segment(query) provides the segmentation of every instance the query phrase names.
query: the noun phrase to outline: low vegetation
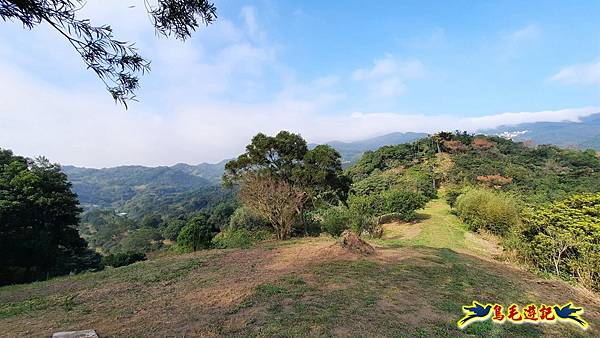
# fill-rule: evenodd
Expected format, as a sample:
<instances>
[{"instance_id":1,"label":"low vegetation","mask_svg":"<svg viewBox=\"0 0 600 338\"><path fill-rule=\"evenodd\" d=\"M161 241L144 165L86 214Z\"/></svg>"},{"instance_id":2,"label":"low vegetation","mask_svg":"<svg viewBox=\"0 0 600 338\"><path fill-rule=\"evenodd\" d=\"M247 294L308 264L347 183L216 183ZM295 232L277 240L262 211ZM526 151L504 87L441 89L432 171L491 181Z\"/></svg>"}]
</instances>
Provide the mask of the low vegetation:
<instances>
[{"instance_id":1,"label":"low vegetation","mask_svg":"<svg viewBox=\"0 0 600 338\"><path fill-rule=\"evenodd\" d=\"M530 263L543 271L567 278L574 278L583 286L600 291L600 194L579 194L544 207L526 210L524 214L522 225L514 228L512 248L521 254L525 261Z\"/></svg>"},{"instance_id":2,"label":"low vegetation","mask_svg":"<svg viewBox=\"0 0 600 338\"><path fill-rule=\"evenodd\" d=\"M471 231L486 230L497 235L504 235L520 224L520 212L519 201L509 194L503 192L491 190L483 188L471 188L466 190L456 198L455 205L455 210L460 217L469 227Z\"/></svg>"},{"instance_id":3,"label":"low vegetation","mask_svg":"<svg viewBox=\"0 0 600 338\"><path fill-rule=\"evenodd\" d=\"M388 248L400 248L407 245L421 245L466 250L466 238L478 232L493 236L503 248L505 256L515 258L523 265L548 276L553 275L596 291L600 288L600 235L598 231L600 184L600 159L592 152L561 149L551 146L532 147L496 137L474 136L464 133L441 133L406 144L387 146L365 154L355 165L342 169L340 154L327 145L310 149L300 135L280 131L276 136L256 135L241 156L225 164L224 186L210 202L187 208L177 204L166 213L149 212L137 217L109 209L90 209L84 213L80 222L77 200L58 165L25 159L3 150L2 164L0 216L3 248L15 249L1 257L9 260L2 265L3 283L27 282L85 270L98 270L105 266L124 266L154 255L153 251L164 251L157 256L211 249L247 249L267 246L278 247L279 241L286 240L292 245L302 238L326 233L336 238L348 230ZM39 236L49 230L70 236L67 242L14 241L23 224L31 224ZM445 205L438 195L446 199L454 214L430 221L447 224L443 231L427 219L422 211ZM416 234L398 240L386 238L386 225L391 224L423 224L411 230ZM52 217L52 224L31 217L27 209ZM24 254L39 249L43 256ZM45 255L56 258L51 262L44 261ZM63 240L59 235L42 238ZM445 221L454 216L457 223ZM21 257L38 257L26 261ZM85 239L95 251L89 250ZM83 238L77 236L77 226Z\"/></svg>"},{"instance_id":4,"label":"low vegetation","mask_svg":"<svg viewBox=\"0 0 600 338\"><path fill-rule=\"evenodd\" d=\"M328 237L294 239L283 242L260 243L251 249L205 250L187 254L171 254L115 269L56 278L49 281L0 288L0 335L4 337L47 336L56 331L94 327L101 336L120 337L155 336L246 336L253 337L280 336L284 337L315 336L450 337L595 337L600 323L600 308L594 297L561 281L549 280L491 259L490 244L470 233L442 200L438 199L428 203L414 223L386 224L382 239L369 240L376 248L376 254L365 257L342 250ZM490 322L475 323L464 330L457 329L455 322L462 316L461 307L475 299L492 303L562 303L572 301L586 309L584 317L591 325L586 332L562 322L552 325L496 325Z\"/></svg>"},{"instance_id":5,"label":"low vegetation","mask_svg":"<svg viewBox=\"0 0 600 338\"><path fill-rule=\"evenodd\" d=\"M118 267L129 265L136 262L146 260L145 254L134 252L128 252L124 253L110 254L102 257L102 261L101 262L103 266Z\"/></svg>"}]
</instances>

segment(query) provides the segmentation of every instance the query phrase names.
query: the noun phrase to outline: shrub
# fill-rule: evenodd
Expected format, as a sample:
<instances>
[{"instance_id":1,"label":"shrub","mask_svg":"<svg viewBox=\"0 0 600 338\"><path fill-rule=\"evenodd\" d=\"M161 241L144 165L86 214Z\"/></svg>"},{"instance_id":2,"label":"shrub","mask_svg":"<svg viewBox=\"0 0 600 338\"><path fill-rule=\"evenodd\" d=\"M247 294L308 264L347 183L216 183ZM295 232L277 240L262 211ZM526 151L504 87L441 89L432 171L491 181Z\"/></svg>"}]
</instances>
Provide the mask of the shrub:
<instances>
[{"instance_id":1,"label":"shrub","mask_svg":"<svg viewBox=\"0 0 600 338\"><path fill-rule=\"evenodd\" d=\"M257 242L271 238L274 235L270 232L265 230L250 231L244 228L238 228L236 229L228 229L221 232L212 239L212 245L217 248L247 248L251 247Z\"/></svg>"},{"instance_id":2,"label":"shrub","mask_svg":"<svg viewBox=\"0 0 600 338\"><path fill-rule=\"evenodd\" d=\"M415 211L424 207L428 199L418 192L396 189L390 189L377 194L363 195L352 195L348 200L349 207L355 215L362 215L370 217L394 213L398 214L402 220L407 221L414 219Z\"/></svg>"},{"instance_id":3,"label":"shrub","mask_svg":"<svg viewBox=\"0 0 600 338\"><path fill-rule=\"evenodd\" d=\"M160 241L162 237L160 233L157 229L151 228L142 228L135 230L128 232L126 237L121 240L116 251L121 252L146 252L153 251L159 249L162 244Z\"/></svg>"},{"instance_id":4,"label":"shrub","mask_svg":"<svg viewBox=\"0 0 600 338\"><path fill-rule=\"evenodd\" d=\"M468 225L470 230L475 231L480 229L484 229L498 235L506 235L511 228L519 224L520 220L520 209L517 200L512 196L505 193L478 188L474 188L468 190L457 198L456 203L456 210L460 218Z\"/></svg>"},{"instance_id":5,"label":"shrub","mask_svg":"<svg viewBox=\"0 0 600 338\"><path fill-rule=\"evenodd\" d=\"M358 215L371 216L375 216L379 214L382 208L380 194L370 194L368 195L351 195L348 200L348 206L354 213Z\"/></svg>"},{"instance_id":6,"label":"shrub","mask_svg":"<svg viewBox=\"0 0 600 338\"><path fill-rule=\"evenodd\" d=\"M450 208L454 208L456 203L457 198L463 193L463 190L461 189L456 188L452 189L448 189L446 192L446 195L445 195L447 203L449 204Z\"/></svg>"},{"instance_id":7,"label":"shrub","mask_svg":"<svg viewBox=\"0 0 600 338\"><path fill-rule=\"evenodd\" d=\"M586 194L574 195L567 199L536 210L528 210L524 214L522 226L517 229L515 236L519 241L513 241L512 248L519 252L538 268L562 276L574 277L583 285L589 288L600 290L600 193Z\"/></svg>"},{"instance_id":8,"label":"shrub","mask_svg":"<svg viewBox=\"0 0 600 338\"><path fill-rule=\"evenodd\" d=\"M405 190L419 192L429 198L436 198L436 191L431 183L433 179L430 172L419 167L413 167L409 169L403 169L399 168L389 169L383 172L373 174L353 184L353 190L356 195L367 195L378 194L388 190Z\"/></svg>"},{"instance_id":9,"label":"shrub","mask_svg":"<svg viewBox=\"0 0 600 338\"><path fill-rule=\"evenodd\" d=\"M416 210L424 208L427 202L427 198L420 193L403 190L394 190L396 189L383 192L380 196L381 200L379 204L381 209L378 211L380 215L394 213L399 215L402 220L407 221L414 220Z\"/></svg>"},{"instance_id":10,"label":"shrub","mask_svg":"<svg viewBox=\"0 0 600 338\"><path fill-rule=\"evenodd\" d=\"M383 234L383 228L382 223L378 222L378 220L374 217L367 217L359 215L355 215L357 216L352 224L353 228L361 230L357 233L368 235L374 238L381 238Z\"/></svg>"},{"instance_id":11,"label":"shrub","mask_svg":"<svg viewBox=\"0 0 600 338\"><path fill-rule=\"evenodd\" d=\"M248 207L243 206L236 209L230 218L229 227L230 230L245 229L253 231L254 230L266 228L270 226L269 222L257 212L253 209Z\"/></svg>"},{"instance_id":12,"label":"shrub","mask_svg":"<svg viewBox=\"0 0 600 338\"><path fill-rule=\"evenodd\" d=\"M208 221L208 217L204 214L198 214L191 219L181 230L177 238L177 244L181 251L195 251L201 249L206 249L210 247L211 241L213 236L211 224Z\"/></svg>"},{"instance_id":13,"label":"shrub","mask_svg":"<svg viewBox=\"0 0 600 338\"><path fill-rule=\"evenodd\" d=\"M323 230L332 236L336 237L340 236L343 231L349 228L352 221L351 215L348 209L344 207L334 207L327 209L322 213L323 223Z\"/></svg>"},{"instance_id":14,"label":"shrub","mask_svg":"<svg viewBox=\"0 0 600 338\"><path fill-rule=\"evenodd\" d=\"M348 208L343 206L331 207L327 209L319 211L320 219L321 217L323 231L335 237L340 236L345 230L349 229L359 235L367 235L375 237L380 237L382 234L382 227L376 222L376 218L370 212L366 212L360 208L364 204L356 203L356 201L365 201L368 199L362 198L354 199L355 203Z\"/></svg>"},{"instance_id":15,"label":"shrub","mask_svg":"<svg viewBox=\"0 0 600 338\"><path fill-rule=\"evenodd\" d=\"M292 232L293 236L319 236L322 232L322 221L323 219L320 213L320 210L306 210L301 213L296 219Z\"/></svg>"},{"instance_id":16,"label":"shrub","mask_svg":"<svg viewBox=\"0 0 600 338\"><path fill-rule=\"evenodd\" d=\"M136 262L146 260L146 256L144 253L136 252L123 252L121 253L110 254L102 257L102 262L101 260L103 266L119 267L129 265Z\"/></svg>"},{"instance_id":17,"label":"shrub","mask_svg":"<svg viewBox=\"0 0 600 338\"><path fill-rule=\"evenodd\" d=\"M186 224L187 223L183 220L179 219L173 219L168 221L167 226L161 230L162 236L166 239L173 241L175 241L177 238L181 230Z\"/></svg>"}]
</instances>

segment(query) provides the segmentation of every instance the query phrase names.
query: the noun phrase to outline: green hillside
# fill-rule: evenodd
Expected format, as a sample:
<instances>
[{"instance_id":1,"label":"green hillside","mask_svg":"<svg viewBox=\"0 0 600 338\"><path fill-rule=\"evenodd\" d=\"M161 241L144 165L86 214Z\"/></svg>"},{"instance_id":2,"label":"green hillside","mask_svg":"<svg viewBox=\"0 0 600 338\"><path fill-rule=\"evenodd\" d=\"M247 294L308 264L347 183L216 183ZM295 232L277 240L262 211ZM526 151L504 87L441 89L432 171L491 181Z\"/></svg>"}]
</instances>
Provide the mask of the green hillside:
<instances>
[{"instance_id":1,"label":"green hillside","mask_svg":"<svg viewBox=\"0 0 600 338\"><path fill-rule=\"evenodd\" d=\"M343 169L340 154L327 144L310 148L299 135L283 131L274 136L257 134L239 157L225 164L224 183L234 188L207 187L174 195L164 191L146 192L120 205L127 215L110 208L87 209L78 225L79 240L74 225L78 218L77 200L59 166L43 161L31 162L6 150L2 159L0 220L7 223L8 235L39 230L38 242L3 239L24 253L40 249L36 243L47 243L45 257L3 252L10 259L2 271L6 283L44 281L0 287L0 337L48 335L58 330L95 329L103 336L129 337L164 336L289 336L558 337L598 336L600 279L600 159L596 152L564 149L553 146L532 146L496 137L443 132L412 142L368 151L353 166ZM565 304L569 301L586 309L582 317L591 324L587 331L563 321L554 325L475 323L462 330L456 324L463 314L462 307L476 301L483 304ZM57 247L47 240L48 223L39 214L62 221L52 225L58 239L63 231L71 235ZM59 255L53 266L40 258ZM58 207L63 203L71 208L68 214Z\"/></svg>"},{"instance_id":2,"label":"green hillside","mask_svg":"<svg viewBox=\"0 0 600 338\"><path fill-rule=\"evenodd\" d=\"M100 207L123 208L127 209L125 204L142 196L150 194L161 195L177 195L219 184L223 169L224 163L217 164L202 164L195 166L180 164L170 167L123 166L119 167L99 169L81 168L70 166L63 166L63 170L68 176L73 185L73 189L78 195L82 205L88 207Z\"/></svg>"},{"instance_id":3,"label":"green hillside","mask_svg":"<svg viewBox=\"0 0 600 338\"><path fill-rule=\"evenodd\" d=\"M47 336L56 331L94 328L103 337L214 336L332 336L431 337L590 337L598 335L600 305L595 296L557 280L548 280L505 263L492 260L496 246L477 235L468 232L443 201L435 199L419 215L419 221L413 224L386 224L383 238L372 242L377 247L375 255L365 257L342 250L331 237L310 238L285 242L266 242L252 249L214 250L181 255L169 254L125 267L59 278L44 282L0 288L0 337ZM586 308L585 318L592 326L585 332L570 324L536 325L493 324L489 321L472 325L462 331L455 326L462 314L460 306L470 304L472 300L493 303L565 302L570 300Z\"/></svg>"},{"instance_id":4,"label":"green hillside","mask_svg":"<svg viewBox=\"0 0 600 338\"><path fill-rule=\"evenodd\" d=\"M528 203L542 203L563 198L575 192L600 192L600 159L595 151L584 151L565 149L550 145L533 147L499 137L488 137L463 134L440 133L434 138L425 138L412 143L384 147L372 152L368 152L353 166L348 169L348 173L353 179L355 186L381 185L384 189L394 184L394 177L399 177L398 170L415 169L427 176L427 180L451 186L476 185L481 184L484 177L498 175L510 179L510 184L503 184L500 190L517 194Z\"/></svg>"}]
</instances>

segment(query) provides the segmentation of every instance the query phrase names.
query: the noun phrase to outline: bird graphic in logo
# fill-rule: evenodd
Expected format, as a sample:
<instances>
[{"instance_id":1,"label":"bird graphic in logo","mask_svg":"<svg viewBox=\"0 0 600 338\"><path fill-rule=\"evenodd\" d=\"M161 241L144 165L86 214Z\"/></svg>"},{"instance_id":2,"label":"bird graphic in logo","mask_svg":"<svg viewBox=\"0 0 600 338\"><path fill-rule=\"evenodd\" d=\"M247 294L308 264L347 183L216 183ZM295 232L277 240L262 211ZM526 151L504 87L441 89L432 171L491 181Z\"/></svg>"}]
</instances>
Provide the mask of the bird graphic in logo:
<instances>
[{"instance_id":1,"label":"bird graphic in logo","mask_svg":"<svg viewBox=\"0 0 600 338\"><path fill-rule=\"evenodd\" d=\"M556 304L553 308L558 318L562 320L573 321L580 325L584 329L588 327L588 323L579 316L578 312L583 312L583 308L572 307L573 304L570 302L565 304L561 307Z\"/></svg>"},{"instance_id":2,"label":"bird graphic in logo","mask_svg":"<svg viewBox=\"0 0 600 338\"><path fill-rule=\"evenodd\" d=\"M486 319L491 315L491 311L492 305L488 304L485 306L475 301L474 300L471 306L463 306L463 311L466 315L461 319L457 323L459 328L465 327L469 324L474 321L481 321Z\"/></svg>"}]
</instances>

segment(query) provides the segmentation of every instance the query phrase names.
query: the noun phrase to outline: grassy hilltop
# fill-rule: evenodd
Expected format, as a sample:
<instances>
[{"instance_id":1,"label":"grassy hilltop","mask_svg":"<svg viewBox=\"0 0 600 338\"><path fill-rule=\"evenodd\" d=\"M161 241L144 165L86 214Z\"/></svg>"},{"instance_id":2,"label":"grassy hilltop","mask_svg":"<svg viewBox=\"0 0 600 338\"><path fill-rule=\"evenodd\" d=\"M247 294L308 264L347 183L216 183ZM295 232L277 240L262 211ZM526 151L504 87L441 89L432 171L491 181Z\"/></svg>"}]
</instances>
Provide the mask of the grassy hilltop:
<instances>
[{"instance_id":1,"label":"grassy hilltop","mask_svg":"<svg viewBox=\"0 0 600 338\"><path fill-rule=\"evenodd\" d=\"M382 239L370 241L376 248L376 255L364 257L342 250L331 237L308 238L281 242L265 242L252 249L213 250L180 255L171 254L120 268L53 279L49 281L0 288L0 337L48 336L55 331L94 328L102 337L223 336L308 336L479 337L587 337L598 336L600 303L597 296L558 280L548 280L508 264L491 259L499 250L495 244L466 230L441 199L430 201L414 223L386 223ZM561 303L570 300L587 309L583 317L591 323L585 332L569 324L527 325L476 323L461 332L454 323L462 316L461 307L474 300L492 303Z\"/></svg>"}]
</instances>

